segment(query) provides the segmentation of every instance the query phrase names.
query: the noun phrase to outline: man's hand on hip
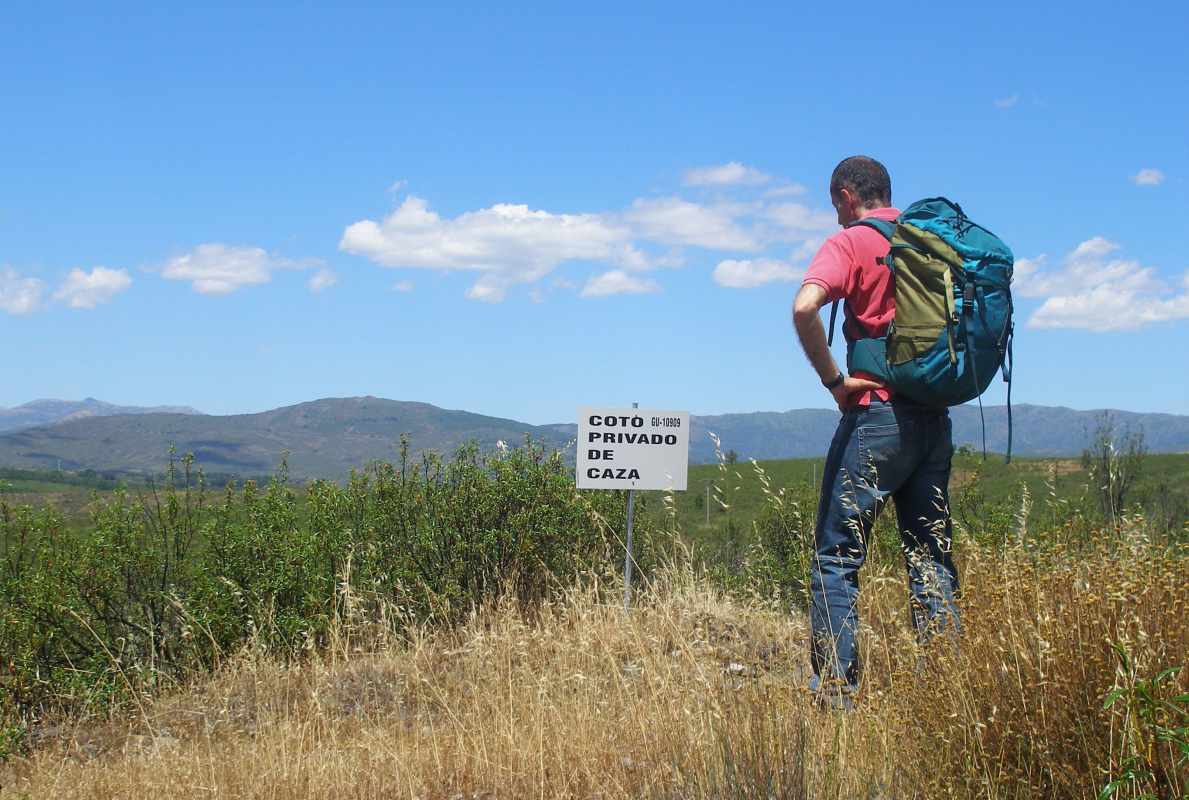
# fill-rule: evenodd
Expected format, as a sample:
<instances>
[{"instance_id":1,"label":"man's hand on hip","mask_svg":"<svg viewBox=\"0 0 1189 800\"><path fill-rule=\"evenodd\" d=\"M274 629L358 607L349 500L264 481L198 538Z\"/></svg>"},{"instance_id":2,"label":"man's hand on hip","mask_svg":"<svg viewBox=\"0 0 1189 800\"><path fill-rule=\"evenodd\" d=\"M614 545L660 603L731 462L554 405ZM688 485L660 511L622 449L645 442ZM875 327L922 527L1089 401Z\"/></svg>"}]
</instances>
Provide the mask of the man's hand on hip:
<instances>
[{"instance_id":1,"label":"man's hand on hip","mask_svg":"<svg viewBox=\"0 0 1189 800\"><path fill-rule=\"evenodd\" d=\"M869 379L852 377L848 376L837 386L830 390L837 404L839 410L845 412L850 406L855 395L861 392L876 389L885 388L883 384Z\"/></svg>"}]
</instances>

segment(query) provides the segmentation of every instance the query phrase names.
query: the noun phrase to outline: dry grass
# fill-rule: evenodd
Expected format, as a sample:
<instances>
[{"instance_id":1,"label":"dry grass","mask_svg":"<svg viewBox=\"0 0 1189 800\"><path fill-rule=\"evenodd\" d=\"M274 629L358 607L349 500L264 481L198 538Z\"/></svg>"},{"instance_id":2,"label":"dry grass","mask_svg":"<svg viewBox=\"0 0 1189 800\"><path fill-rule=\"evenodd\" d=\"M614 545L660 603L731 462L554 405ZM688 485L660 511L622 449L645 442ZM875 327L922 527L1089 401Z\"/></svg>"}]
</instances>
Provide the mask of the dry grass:
<instances>
[{"instance_id":1,"label":"dry grass","mask_svg":"<svg viewBox=\"0 0 1189 800\"><path fill-rule=\"evenodd\" d=\"M612 602L614 587L578 590L528 621L507 608L478 613L465 627L363 650L345 640L330 653L288 667L247 654L206 683L154 702L131 719L45 731L30 757L10 761L0 772L0 797L69 798L485 798L1094 797L1123 752L1117 713L1102 710L1102 697L1118 680L1109 641L1125 641L1144 674L1184 662L1189 651L1189 572L1185 562L1138 546L1133 555L1057 558L1042 564L1023 550L1004 557L968 552L962 562L966 627L960 653L918 650L910 637L903 575L893 571L866 574L863 604L867 680L858 710L848 716L818 711L804 692L806 626L802 617L726 598L688 572L673 571L652 587L628 617ZM1189 784L1173 767L1155 787L1177 798Z\"/></svg>"}]
</instances>

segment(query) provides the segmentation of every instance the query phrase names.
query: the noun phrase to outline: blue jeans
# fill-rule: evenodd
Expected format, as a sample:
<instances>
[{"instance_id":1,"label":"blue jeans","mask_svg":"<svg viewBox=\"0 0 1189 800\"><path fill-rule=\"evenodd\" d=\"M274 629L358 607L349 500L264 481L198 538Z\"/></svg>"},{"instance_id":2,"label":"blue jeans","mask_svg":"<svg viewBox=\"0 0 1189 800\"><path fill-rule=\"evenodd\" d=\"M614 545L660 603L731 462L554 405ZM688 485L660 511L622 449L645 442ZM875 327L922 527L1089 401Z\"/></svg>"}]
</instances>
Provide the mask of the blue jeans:
<instances>
[{"instance_id":1,"label":"blue jeans","mask_svg":"<svg viewBox=\"0 0 1189 800\"><path fill-rule=\"evenodd\" d=\"M873 398L870 407L847 410L839 424L826 459L815 533L815 555L810 573L812 690L848 694L858 689L861 667L857 645L859 570L864 562L874 521L889 496L894 499L907 570L912 621L922 641L942 630L958 632L958 577L951 558L952 526L949 512L948 487L953 449L951 422L947 410L927 408L900 401L886 403Z\"/></svg>"}]
</instances>

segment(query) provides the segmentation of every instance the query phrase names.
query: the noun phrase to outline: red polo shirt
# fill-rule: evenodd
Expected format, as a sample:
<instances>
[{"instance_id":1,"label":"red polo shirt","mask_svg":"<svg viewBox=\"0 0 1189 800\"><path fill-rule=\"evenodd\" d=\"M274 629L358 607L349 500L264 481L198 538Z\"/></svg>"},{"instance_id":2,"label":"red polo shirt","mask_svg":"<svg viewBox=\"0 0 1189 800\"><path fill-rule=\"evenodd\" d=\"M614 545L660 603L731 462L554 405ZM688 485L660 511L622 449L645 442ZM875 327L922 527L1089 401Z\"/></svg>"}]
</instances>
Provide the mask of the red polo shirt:
<instances>
[{"instance_id":1,"label":"red polo shirt","mask_svg":"<svg viewBox=\"0 0 1189 800\"><path fill-rule=\"evenodd\" d=\"M839 231L827 239L808 266L803 284L816 284L826 291L828 301L845 300L844 330L852 338L884 337L895 312L894 288L891 271L883 264L875 262L889 253L889 242L877 231L865 226L853 226ZM852 401L858 405L868 406L872 394L885 401L890 399L892 390L886 388L864 392ZM901 213L895 207L882 207L863 214L887 221L894 221ZM854 377L874 378L860 371Z\"/></svg>"}]
</instances>

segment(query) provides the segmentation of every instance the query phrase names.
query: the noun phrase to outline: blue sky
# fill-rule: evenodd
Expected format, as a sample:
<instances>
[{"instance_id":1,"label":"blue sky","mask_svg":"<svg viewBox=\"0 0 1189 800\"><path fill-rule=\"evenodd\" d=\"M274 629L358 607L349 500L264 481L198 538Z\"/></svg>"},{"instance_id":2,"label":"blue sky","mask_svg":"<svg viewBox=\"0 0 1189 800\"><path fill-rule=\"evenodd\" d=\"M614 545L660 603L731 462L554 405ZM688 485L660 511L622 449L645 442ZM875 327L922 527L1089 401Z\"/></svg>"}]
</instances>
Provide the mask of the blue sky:
<instances>
[{"instance_id":1,"label":"blue sky","mask_svg":"<svg viewBox=\"0 0 1189 800\"><path fill-rule=\"evenodd\" d=\"M126 404L187 404L215 414L256 411L320 397L373 394L543 423L572 420L578 405L629 404L712 413L830 406L792 336L788 307L814 245L835 229L825 187L834 164L847 154L870 153L890 166L896 204L946 194L1009 243L1018 257L1016 402L1189 413L1189 249L1185 243L1189 203L1189 12L1183 4L897 5L882 11L796 4L434 5L411 7L324 5L194 7L38 4L7 12L0 33L0 325L8 368L0 406L42 397L94 397ZM1002 402L998 382L984 399Z\"/></svg>"}]
</instances>

